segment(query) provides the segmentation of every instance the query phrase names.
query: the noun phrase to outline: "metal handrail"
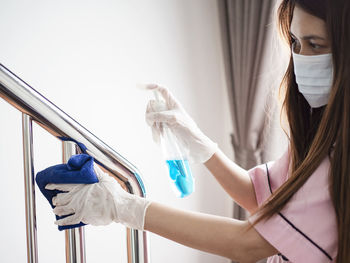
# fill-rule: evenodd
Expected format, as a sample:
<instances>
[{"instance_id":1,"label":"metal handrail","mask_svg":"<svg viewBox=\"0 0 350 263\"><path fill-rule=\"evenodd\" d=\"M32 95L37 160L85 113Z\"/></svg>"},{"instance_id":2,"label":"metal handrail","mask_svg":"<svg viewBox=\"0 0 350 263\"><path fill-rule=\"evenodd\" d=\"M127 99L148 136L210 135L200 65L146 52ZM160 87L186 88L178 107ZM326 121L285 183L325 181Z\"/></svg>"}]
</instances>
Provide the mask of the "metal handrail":
<instances>
[{"instance_id":1,"label":"metal handrail","mask_svg":"<svg viewBox=\"0 0 350 263\"><path fill-rule=\"evenodd\" d=\"M93 157L111 174L124 184L129 192L139 196L145 197L146 193L145 188L138 169L122 156L107 145L59 108L0 63L0 96L6 101L23 113L24 163L29 167L25 173L32 173L32 177L34 176L33 171L31 141L31 119L61 141L65 146L65 138L73 139L76 142L82 144L86 147L86 152ZM149 263L147 232L132 229L127 229L127 240L128 262L137 263ZM35 205L34 203L33 213L27 213L27 236L27 240L36 240L36 235L33 231L35 222L35 210ZM30 247L27 241L28 257L28 262L38 262L35 255L36 245L36 241ZM33 186L26 186L26 200L33 200L34 192ZM79 260L80 256L76 256L74 260L66 260L70 263L74 262L83 263L84 260ZM26 182L33 185L34 181L33 178L29 178ZM25 150L29 144L29 150ZM77 240L82 237L76 236ZM30 129L26 128L29 124ZM28 224L33 224L29 227Z\"/></svg>"}]
</instances>

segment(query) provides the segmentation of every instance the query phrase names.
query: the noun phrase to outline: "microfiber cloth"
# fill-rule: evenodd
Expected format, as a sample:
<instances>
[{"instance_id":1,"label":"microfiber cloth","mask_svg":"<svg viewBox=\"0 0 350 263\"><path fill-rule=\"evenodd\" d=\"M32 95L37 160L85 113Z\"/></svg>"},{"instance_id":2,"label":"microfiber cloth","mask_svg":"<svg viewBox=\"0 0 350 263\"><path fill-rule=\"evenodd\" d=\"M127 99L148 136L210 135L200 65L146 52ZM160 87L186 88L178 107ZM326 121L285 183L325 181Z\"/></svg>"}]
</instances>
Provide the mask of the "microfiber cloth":
<instances>
[{"instance_id":1,"label":"microfiber cloth","mask_svg":"<svg viewBox=\"0 0 350 263\"><path fill-rule=\"evenodd\" d=\"M94 158L86 154L79 154L71 157L67 163L68 164L60 164L49 167L44 170L37 173L36 178L36 182L40 190L49 202L52 208L55 208L52 202L52 198L63 191L55 190L49 190L45 189L45 186L50 183L57 184L61 183L64 184L90 184L97 183L98 179L94 171L93 165L94 163ZM61 230L73 228L78 227L85 225L84 223L80 222L79 224L64 226L58 226L58 229ZM57 220L67 216L56 216Z\"/></svg>"}]
</instances>

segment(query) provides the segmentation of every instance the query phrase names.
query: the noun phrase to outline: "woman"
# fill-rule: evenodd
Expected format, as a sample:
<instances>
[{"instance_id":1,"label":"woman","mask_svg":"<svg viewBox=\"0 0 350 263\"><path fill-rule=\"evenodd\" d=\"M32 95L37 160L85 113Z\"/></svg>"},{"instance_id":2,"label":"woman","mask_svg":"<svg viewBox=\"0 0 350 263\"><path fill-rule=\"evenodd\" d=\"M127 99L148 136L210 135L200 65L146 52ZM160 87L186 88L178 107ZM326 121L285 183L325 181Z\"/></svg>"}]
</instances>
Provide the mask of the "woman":
<instances>
[{"instance_id":1,"label":"woman","mask_svg":"<svg viewBox=\"0 0 350 263\"><path fill-rule=\"evenodd\" d=\"M175 209L125 192L116 181L96 167L99 183L87 185L50 184L47 188L68 191L54 197L55 213L59 216L76 213L56 222L60 225L70 225L82 222L96 225L107 224L113 221L122 223L130 227L155 233L190 247L217 254L241 262L253 262L269 256L268 262L350 262L350 179L350 144L349 140L350 118L350 52L346 49L350 39L350 3L346 0L283 0L279 8L278 16L281 32L291 49L290 63L281 85L285 97L283 106L289 125L289 147L283 156L277 161L256 167L248 171L241 168L227 158L210 139L202 133L180 104L167 89L149 84L148 89L158 89L166 100L169 111L155 112L156 101L149 101L146 114L147 123L151 126L155 141L159 136L157 122L166 122L182 143L188 145L190 160L204 164L233 199L253 215L247 220L243 221Z\"/></svg>"}]
</instances>

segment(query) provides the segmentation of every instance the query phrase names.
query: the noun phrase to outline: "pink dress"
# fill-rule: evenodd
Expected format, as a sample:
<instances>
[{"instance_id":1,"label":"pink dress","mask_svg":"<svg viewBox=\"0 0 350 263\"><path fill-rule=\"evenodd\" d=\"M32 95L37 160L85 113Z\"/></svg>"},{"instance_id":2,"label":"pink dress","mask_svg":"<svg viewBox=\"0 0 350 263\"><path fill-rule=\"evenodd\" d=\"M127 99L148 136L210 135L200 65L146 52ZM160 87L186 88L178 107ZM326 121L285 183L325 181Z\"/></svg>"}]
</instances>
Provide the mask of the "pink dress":
<instances>
[{"instance_id":1,"label":"pink dress","mask_svg":"<svg viewBox=\"0 0 350 263\"><path fill-rule=\"evenodd\" d=\"M332 202L329 191L329 177L330 159L326 157L308 180L299 190L282 210L266 221L262 221L255 225L255 229L273 246L281 253L268 258L269 263L285 262L304 263L311 263L334 262L337 254L337 228L335 211ZM281 158L276 161L257 166L249 170L250 177L254 186L258 206L261 206L266 199L288 179L289 157L289 153L287 150ZM256 217L254 214L248 219L252 224Z\"/></svg>"}]
</instances>

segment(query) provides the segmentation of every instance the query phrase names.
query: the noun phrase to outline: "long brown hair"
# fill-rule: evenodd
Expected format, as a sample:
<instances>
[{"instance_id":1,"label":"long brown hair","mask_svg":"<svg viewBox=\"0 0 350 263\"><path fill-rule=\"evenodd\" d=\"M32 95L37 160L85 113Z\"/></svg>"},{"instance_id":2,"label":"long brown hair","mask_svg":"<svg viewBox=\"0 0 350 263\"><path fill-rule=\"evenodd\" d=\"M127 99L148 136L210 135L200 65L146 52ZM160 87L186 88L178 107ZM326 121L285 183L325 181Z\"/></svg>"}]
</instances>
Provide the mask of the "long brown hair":
<instances>
[{"instance_id":1,"label":"long brown hair","mask_svg":"<svg viewBox=\"0 0 350 263\"><path fill-rule=\"evenodd\" d=\"M330 160L329 183L329 189L336 214L338 230L338 251L336 263L350 262L350 123L350 53L349 49L350 41L350 1L346 0L282 0L278 10L278 20L280 32L291 48L292 40L289 32L293 14L294 8L297 5L309 13L324 20L326 24L329 38L331 40L333 63L334 67L333 84L328 104L322 108L311 109L304 97L299 93L295 79L292 56L281 84L280 91L285 95L282 107L282 113L286 116L289 127L289 134L291 166L289 179L277 190L272 194L268 200L259 210L259 215L254 224L262 220L267 220L282 209L293 196L304 184L317 168L325 157L329 156Z\"/></svg>"}]
</instances>

